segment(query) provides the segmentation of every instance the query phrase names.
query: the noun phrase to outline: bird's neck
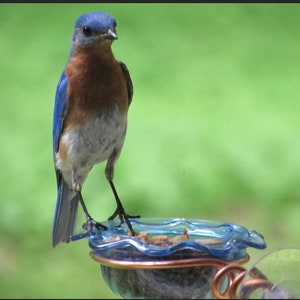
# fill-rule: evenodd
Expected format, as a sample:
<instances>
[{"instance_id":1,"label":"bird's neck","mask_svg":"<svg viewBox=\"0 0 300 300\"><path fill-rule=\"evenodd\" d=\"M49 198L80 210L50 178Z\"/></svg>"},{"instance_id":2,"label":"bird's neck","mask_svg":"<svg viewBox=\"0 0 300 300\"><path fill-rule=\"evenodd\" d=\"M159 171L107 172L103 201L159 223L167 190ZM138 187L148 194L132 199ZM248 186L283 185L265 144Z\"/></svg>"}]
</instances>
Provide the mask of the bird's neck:
<instances>
[{"instance_id":1,"label":"bird's neck","mask_svg":"<svg viewBox=\"0 0 300 300\"><path fill-rule=\"evenodd\" d=\"M111 48L111 42L104 42L95 46L85 47L80 47L78 46L73 48L71 56L74 58L81 60L86 63L90 63L88 62L91 61L91 63L95 63L96 60L99 64L102 60L105 63L109 63L110 61L115 59Z\"/></svg>"}]
</instances>

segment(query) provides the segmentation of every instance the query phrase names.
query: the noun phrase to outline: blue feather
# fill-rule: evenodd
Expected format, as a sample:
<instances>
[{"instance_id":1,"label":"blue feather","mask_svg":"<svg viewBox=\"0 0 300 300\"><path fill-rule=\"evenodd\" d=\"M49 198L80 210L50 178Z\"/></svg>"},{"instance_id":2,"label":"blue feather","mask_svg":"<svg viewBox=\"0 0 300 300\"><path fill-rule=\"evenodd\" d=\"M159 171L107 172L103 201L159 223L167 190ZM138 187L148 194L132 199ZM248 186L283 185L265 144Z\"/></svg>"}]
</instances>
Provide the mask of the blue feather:
<instances>
[{"instance_id":1,"label":"blue feather","mask_svg":"<svg viewBox=\"0 0 300 300\"><path fill-rule=\"evenodd\" d=\"M74 191L70 190L63 178L61 172L55 167L57 182L57 199L52 236L52 244L55 246L62 241L68 242L71 235L72 235L75 225L78 203L79 202L78 197ZM55 98L55 102L53 118L53 159L55 164L55 155L59 147L59 142L62 131L67 100L67 91L68 81L65 72L63 72L58 83Z\"/></svg>"}]
</instances>

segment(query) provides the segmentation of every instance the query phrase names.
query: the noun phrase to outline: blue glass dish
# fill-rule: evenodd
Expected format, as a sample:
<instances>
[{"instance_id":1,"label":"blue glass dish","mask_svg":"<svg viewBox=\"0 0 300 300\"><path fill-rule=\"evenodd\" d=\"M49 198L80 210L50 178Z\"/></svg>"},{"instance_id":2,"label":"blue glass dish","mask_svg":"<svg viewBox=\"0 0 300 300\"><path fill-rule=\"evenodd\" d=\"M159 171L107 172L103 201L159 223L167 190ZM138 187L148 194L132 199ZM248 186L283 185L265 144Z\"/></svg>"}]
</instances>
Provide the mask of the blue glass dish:
<instances>
[{"instance_id":1,"label":"blue glass dish","mask_svg":"<svg viewBox=\"0 0 300 300\"><path fill-rule=\"evenodd\" d=\"M92 233L89 239L89 245L97 254L107 258L121 259L138 261L149 260L153 260L153 257L161 257L168 256L180 250L189 249L199 253L199 255L210 255L225 260L232 260L239 259L245 256L247 247L262 249L266 247L263 236L255 231L249 231L245 228L236 224L219 222L206 220L197 220L177 218L171 219L132 219L131 223L135 231L139 233L149 233L150 237L164 236L165 240L160 243L155 244L145 242L145 239L141 239L134 237L128 235L128 226L124 223L122 224L118 221L111 221L103 222L109 229L105 231L99 230ZM131 255L122 255L119 250L126 251L133 251L140 254L136 257ZM189 238L170 239L182 236L185 229ZM169 242L166 238L170 238Z\"/></svg>"},{"instance_id":2,"label":"blue glass dish","mask_svg":"<svg viewBox=\"0 0 300 300\"><path fill-rule=\"evenodd\" d=\"M166 219L148 218L131 219L131 223L136 235L131 236L126 223L121 224L119 220L102 222L109 230L94 230L89 233L89 245L92 250L90 254L93 259L100 263L103 277L111 289L118 295L124 298L153 298L167 298L171 299L194 298L213 298L211 291L211 281L219 266L232 262L242 264L250 260L246 250L249 247L263 250L266 246L263 236L255 231L249 231L244 227L231 223L225 223L207 220L199 220L179 218Z\"/></svg>"}]
</instances>

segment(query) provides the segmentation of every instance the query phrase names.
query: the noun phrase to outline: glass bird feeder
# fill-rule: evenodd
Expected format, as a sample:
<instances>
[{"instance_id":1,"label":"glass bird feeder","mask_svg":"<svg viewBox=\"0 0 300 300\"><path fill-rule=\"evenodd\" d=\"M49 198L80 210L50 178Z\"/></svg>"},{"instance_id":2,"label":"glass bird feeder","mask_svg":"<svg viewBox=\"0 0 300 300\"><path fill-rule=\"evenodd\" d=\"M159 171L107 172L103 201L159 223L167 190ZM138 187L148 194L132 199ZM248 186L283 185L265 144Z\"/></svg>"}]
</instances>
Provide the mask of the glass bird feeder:
<instances>
[{"instance_id":1,"label":"glass bird feeder","mask_svg":"<svg viewBox=\"0 0 300 300\"><path fill-rule=\"evenodd\" d=\"M171 219L131 219L131 223L136 235L132 236L126 224L118 220L101 222L109 228L107 230L95 229L73 237L74 240L87 236L91 250L90 257L100 264L103 278L112 291L123 298L138 299L255 299L280 299L283 295L286 300L300 296L300 270L294 267L294 275L287 276L287 262L291 266L299 265L300 249L284 249L266 257L247 271L242 265L248 262L250 258L247 252L247 248L266 249L266 244L262 235L255 231L250 231L243 227L232 223L222 223L214 221L177 218ZM282 267L280 272L263 272L269 267L274 267L274 263ZM264 275L271 273L272 273L273 282ZM288 260L284 259L288 255Z\"/></svg>"}]
</instances>

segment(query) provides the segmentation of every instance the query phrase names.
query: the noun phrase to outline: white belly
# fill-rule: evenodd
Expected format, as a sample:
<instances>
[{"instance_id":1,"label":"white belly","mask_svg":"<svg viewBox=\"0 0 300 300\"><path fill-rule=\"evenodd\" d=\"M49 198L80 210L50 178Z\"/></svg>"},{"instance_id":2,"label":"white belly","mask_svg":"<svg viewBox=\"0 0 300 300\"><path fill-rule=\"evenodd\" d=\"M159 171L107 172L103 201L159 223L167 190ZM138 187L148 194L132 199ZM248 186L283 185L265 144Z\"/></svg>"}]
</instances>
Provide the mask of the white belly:
<instances>
[{"instance_id":1,"label":"white belly","mask_svg":"<svg viewBox=\"0 0 300 300\"><path fill-rule=\"evenodd\" d=\"M116 111L110 115L104 114L88 122L81 126L75 127L68 131L63 133L61 143L67 148L67 159L62 159L58 153L56 157L56 165L63 175L68 184L72 184L72 179L75 173L80 184L82 185L91 167L96 164L107 160L114 151L120 152L122 148L126 132L127 122L127 115L120 115L118 111Z\"/></svg>"}]
</instances>

